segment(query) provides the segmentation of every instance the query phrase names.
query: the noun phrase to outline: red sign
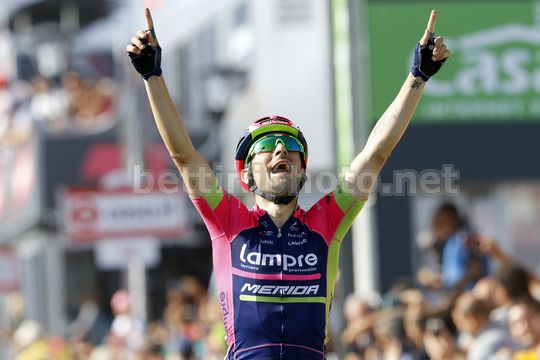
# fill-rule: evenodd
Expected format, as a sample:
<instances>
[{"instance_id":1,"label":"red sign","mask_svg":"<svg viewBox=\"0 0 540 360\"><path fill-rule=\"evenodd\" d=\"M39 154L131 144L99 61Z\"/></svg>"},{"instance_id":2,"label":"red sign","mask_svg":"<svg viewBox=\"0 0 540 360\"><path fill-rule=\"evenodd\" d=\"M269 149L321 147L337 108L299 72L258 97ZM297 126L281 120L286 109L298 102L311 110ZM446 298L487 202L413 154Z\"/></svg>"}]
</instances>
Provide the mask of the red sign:
<instances>
[{"instance_id":1,"label":"red sign","mask_svg":"<svg viewBox=\"0 0 540 360\"><path fill-rule=\"evenodd\" d=\"M130 190L90 190L70 189L64 194L63 219L66 236L74 243L88 243L104 238L111 238L141 236L164 237L178 237L184 232L186 225L186 213L183 198L180 192L166 193L159 191L153 191L146 193L135 193Z\"/></svg>"}]
</instances>

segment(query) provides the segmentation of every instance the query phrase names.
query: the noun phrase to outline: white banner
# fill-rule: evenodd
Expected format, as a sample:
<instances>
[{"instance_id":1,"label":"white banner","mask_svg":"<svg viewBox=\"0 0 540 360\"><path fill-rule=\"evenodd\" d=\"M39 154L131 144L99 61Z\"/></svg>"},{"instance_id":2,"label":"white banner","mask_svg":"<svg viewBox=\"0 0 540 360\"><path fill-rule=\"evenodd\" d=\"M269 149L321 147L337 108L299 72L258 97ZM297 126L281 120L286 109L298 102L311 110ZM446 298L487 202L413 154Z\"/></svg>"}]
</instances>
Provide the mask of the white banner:
<instances>
[{"instance_id":1,"label":"white banner","mask_svg":"<svg viewBox=\"0 0 540 360\"><path fill-rule=\"evenodd\" d=\"M160 246L159 242L154 238L146 238L117 239L104 239L96 243L95 248L95 259L97 267L103 270L111 270L126 269L130 262L139 263L145 267L152 267L157 265L161 262Z\"/></svg>"},{"instance_id":2,"label":"white banner","mask_svg":"<svg viewBox=\"0 0 540 360\"><path fill-rule=\"evenodd\" d=\"M180 193L168 194L157 191L142 194L124 190L94 190L90 191L82 190L69 190L65 193L64 200L63 218L66 236L74 243L84 243L91 242L104 238L112 238L142 236L165 237L177 237L184 232L186 224L186 213L183 198Z\"/></svg>"}]
</instances>

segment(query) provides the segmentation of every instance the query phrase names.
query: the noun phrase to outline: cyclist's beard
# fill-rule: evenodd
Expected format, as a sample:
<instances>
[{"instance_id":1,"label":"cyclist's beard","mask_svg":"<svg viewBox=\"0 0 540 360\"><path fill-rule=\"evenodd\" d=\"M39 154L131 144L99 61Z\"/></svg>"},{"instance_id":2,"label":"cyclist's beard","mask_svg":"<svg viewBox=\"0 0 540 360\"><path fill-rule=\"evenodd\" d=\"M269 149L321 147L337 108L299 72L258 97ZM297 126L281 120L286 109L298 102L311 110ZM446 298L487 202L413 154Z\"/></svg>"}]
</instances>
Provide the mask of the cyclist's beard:
<instances>
[{"instance_id":1,"label":"cyclist's beard","mask_svg":"<svg viewBox=\"0 0 540 360\"><path fill-rule=\"evenodd\" d=\"M261 169L260 174L254 174L254 177L256 184L261 190L266 192L275 196L288 196L297 192L301 178L301 172L298 172L295 165L291 165L291 168L289 172L283 172L273 173L267 169ZM252 170L255 172L257 167Z\"/></svg>"}]
</instances>

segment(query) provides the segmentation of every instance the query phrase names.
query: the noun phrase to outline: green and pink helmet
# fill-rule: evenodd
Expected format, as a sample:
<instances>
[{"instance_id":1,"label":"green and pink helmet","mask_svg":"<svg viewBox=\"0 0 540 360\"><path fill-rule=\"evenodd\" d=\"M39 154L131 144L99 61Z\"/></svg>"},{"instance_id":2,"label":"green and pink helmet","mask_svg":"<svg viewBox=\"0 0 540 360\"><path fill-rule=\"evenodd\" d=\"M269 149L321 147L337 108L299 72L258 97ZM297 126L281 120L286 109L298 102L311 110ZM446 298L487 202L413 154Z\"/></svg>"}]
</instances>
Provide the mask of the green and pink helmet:
<instances>
[{"instance_id":1,"label":"green and pink helmet","mask_svg":"<svg viewBox=\"0 0 540 360\"><path fill-rule=\"evenodd\" d=\"M249 160L248 155L253 144L258 140L265 136L272 134L279 134L293 137L301 143L304 149L300 154L304 169L307 165L308 155L308 150L307 143L301 130L290 120L284 117L274 115L256 120L246 129L242 133L240 139L236 148L235 165L237 176L240 178L241 171L247 167ZM243 188L247 190L251 190L247 184L241 182Z\"/></svg>"}]
</instances>

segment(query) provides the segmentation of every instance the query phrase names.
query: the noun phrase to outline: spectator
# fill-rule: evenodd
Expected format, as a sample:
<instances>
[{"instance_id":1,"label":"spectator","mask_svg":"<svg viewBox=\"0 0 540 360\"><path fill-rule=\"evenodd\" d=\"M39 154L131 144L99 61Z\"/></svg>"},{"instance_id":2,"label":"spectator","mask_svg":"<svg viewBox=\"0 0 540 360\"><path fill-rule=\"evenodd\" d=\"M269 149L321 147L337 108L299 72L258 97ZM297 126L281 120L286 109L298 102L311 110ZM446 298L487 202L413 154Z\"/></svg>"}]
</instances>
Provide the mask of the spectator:
<instances>
[{"instance_id":1,"label":"spectator","mask_svg":"<svg viewBox=\"0 0 540 360\"><path fill-rule=\"evenodd\" d=\"M125 290L121 289L114 293L110 302L111 308L115 317L112 323L108 341L113 345L115 345L124 350L128 354L137 354L142 350L145 344L144 339L144 326L141 321L137 319L130 313L131 305L131 301L129 293Z\"/></svg>"},{"instance_id":2,"label":"spectator","mask_svg":"<svg viewBox=\"0 0 540 360\"><path fill-rule=\"evenodd\" d=\"M114 83L110 79L102 78L96 80L84 79L76 72L71 71L63 74L61 82L66 94L69 112L76 129L96 130L105 129L113 122L114 115L115 91Z\"/></svg>"},{"instance_id":3,"label":"spectator","mask_svg":"<svg viewBox=\"0 0 540 360\"><path fill-rule=\"evenodd\" d=\"M436 211L432 220L432 233L431 240L422 241L425 258L430 261L418 271L418 279L421 284L429 288L443 288L452 293L458 294L465 289L470 289L476 281L487 273L487 260L478 250L479 238L467 229L467 222L459 213L455 205L448 203L444 203Z\"/></svg>"},{"instance_id":4,"label":"spectator","mask_svg":"<svg viewBox=\"0 0 540 360\"><path fill-rule=\"evenodd\" d=\"M492 277L483 277L477 282L472 290L474 296L483 301L493 314L492 311L501 305L501 294L502 288L498 281Z\"/></svg>"},{"instance_id":5,"label":"spectator","mask_svg":"<svg viewBox=\"0 0 540 360\"><path fill-rule=\"evenodd\" d=\"M371 329L373 320L371 307L367 301L358 295L351 294L346 298L344 306L344 314L346 325L341 337L342 342L345 344L347 353L362 355L363 356L367 348L373 341L373 335Z\"/></svg>"},{"instance_id":6,"label":"spectator","mask_svg":"<svg viewBox=\"0 0 540 360\"><path fill-rule=\"evenodd\" d=\"M381 313L374 325L374 333L376 341L379 346L379 359L392 360L414 360L414 351L407 338L405 332L402 312L398 310L388 310Z\"/></svg>"},{"instance_id":7,"label":"spectator","mask_svg":"<svg viewBox=\"0 0 540 360\"><path fill-rule=\"evenodd\" d=\"M530 287L531 277L528 271L520 265L513 263L506 263L495 274L495 279L503 286L505 299L514 300L530 296Z\"/></svg>"},{"instance_id":8,"label":"spectator","mask_svg":"<svg viewBox=\"0 0 540 360\"><path fill-rule=\"evenodd\" d=\"M164 347L164 351L167 356L173 356L181 355L183 359L187 360L197 358L202 352L202 344L205 331L198 317L198 308L201 304L205 296L204 290L198 281L192 277L183 277L177 286L170 289L167 295L167 305L164 312L164 320L168 335L167 340Z\"/></svg>"},{"instance_id":9,"label":"spectator","mask_svg":"<svg viewBox=\"0 0 540 360\"><path fill-rule=\"evenodd\" d=\"M405 333L410 343L414 349L414 359L421 360L428 360L429 357L425 350L424 345L425 326L426 316L423 312L421 308L411 308L405 311L404 318L404 327Z\"/></svg>"},{"instance_id":10,"label":"spectator","mask_svg":"<svg viewBox=\"0 0 540 360\"><path fill-rule=\"evenodd\" d=\"M501 266L495 274L494 278L499 285L492 295L497 307L492 311L492 320L506 327L508 326L508 310L513 301L518 299L531 297L529 288L531 277L527 270L520 266L514 263L506 263Z\"/></svg>"},{"instance_id":11,"label":"spectator","mask_svg":"<svg viewBox=\"0 0 540 360\"><path fill-rule=\"evenodd\" d=\"M509 326L512 336L516 341L525 346L526 350L515 353L512 360L535 360L540 358L540 303L530 297L525 297L515 301L509 310L508 314Z\"/></svg>"},{"instance_id":12,"label":"spectator","mask_svg":"<svg viewBox=\"0 0 540 360\"><path fill-rule=\"evenodd\" d=\"M217 359L221 360L226 352L227 346L225 339L226 334L220 316L221 311L220 304L217 298L207 297L201 304L199 308L199 318L203 324L208 334L205 340L205 359L208 358L208 360Z\"/></svg>"},{"instance_id":13,"label":"spectator","mask_svg":"<svg viewBox=\"0 0 540 360\"><path fill-rule=\"evenodd\" d=\"M471 360L481 360L488 359L499 350L505 348L512 348L516 346L509 338L508 333L502 328L490 320L490 310L487 304L473 295L473 293L465 293L460 296L457 301L452 312L452 317L459 332L468 336L469 343L465 345L467 353L466 359Z\"/></svg>"},{"instance_id":14,"label":"spectator","mask_svg":"<svg viewBox=\"0 0 540 360\"><path fill-rule=\"evenodd\" d=\"M77 316L69 326L68 332L73 340L78 341L86 340L95 345L100 344L107 333L110 323L99 307L97 290L91 290L82 295L81 304Z\"/></svg>"},{"instance_id":15,"label":"spectator","mask_svg":"<svg viewBox=\"0 0 540 360\"><path fill-rule=\"evenodd\" d=\"M42 326L33 320L25 320L20 325L15 332L14 336L14 340L16 347L16 353L15 360L29 360L44 359L67 360L69 359L69 354L67 346L62 339L56 338L48 338L44 332Z\"/></svg>"},{"instance_id":16,"label":"spectator","mask_svg":"<svg viewBox=\"0 0 540 360\"><path fill-rule=\"evenodd\" d=\"M33 119L39 123L42 123L47 129L55 131L63 131L67 125L67 100L63 91L53 88L48 80L42 76L38 75L31 79L32 96L30 102L30 109Z\"/></svg>"},{"instance_id":17,"label":"spectator","mask_svg":"<svg viewBox=\"0 0 540 360\"><path fill-rule=\"evenodd\" d=\"M429 356L429 359L436 360L444 360L448 359L457 360L461 360L466 358L466 353L458 348L452 336L443 320L441 318L433 317L426 320L426 327L424 335L424 346L426 351Z\"/></svg>"},{"instance_id":18,"label":"spectator","mask_svg":"<svg viewBox=\"0 0 540 360\"><path fill-rule=\"evenodd\" d=\"M473 294L478 298L485 302L490 310L490 321L492 322L505 331L510 338L510 331L508 327L508 317L507 319L509 305L506 291L500 283L493 277L485 277L478 281L473 290ZM511 352L520 348L519 344L515 343L512 347L504 350L500 350L497 354L499 359L509 359Z\"/></svg>"}]
</instances>

